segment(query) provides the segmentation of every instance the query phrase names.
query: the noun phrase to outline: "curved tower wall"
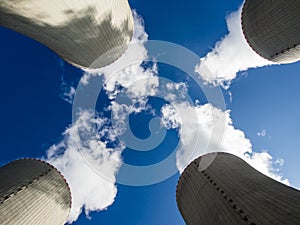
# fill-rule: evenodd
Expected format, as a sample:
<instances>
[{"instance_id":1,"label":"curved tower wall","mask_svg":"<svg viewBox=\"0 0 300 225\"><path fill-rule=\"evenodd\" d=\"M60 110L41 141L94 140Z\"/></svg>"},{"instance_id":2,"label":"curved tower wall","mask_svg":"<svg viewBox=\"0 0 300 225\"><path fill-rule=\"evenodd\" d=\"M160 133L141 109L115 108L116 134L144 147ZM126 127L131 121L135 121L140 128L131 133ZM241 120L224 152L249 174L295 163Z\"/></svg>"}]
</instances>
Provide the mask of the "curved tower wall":
<instances>
[{"instance_id":1,"label":"curved tower wall","mask_svg":"<svg viewBox=\"0 0 300 225\"><path fill-rule=\"evenodd\" d=\"M20 159L12 162L0 168L0 224L3 225L22 224L39 225L62 225L66 223L71 206L71 196L69 187L62 175L51 165L43 161L32 159Z\"/></svg>"},{"instance_id":2,"label":"curved tower wall","mask_svg":"<svg viewBox=\"0 0 300 225\"><path fill-rule=\"evenodd\" d=\"M300 224L300 191L282 184L264 175L256 170L241 159L233 155L226 153L210 153L195 160L185 169L179 180L176 193L176 198L178 207L187 225L215 225L219 224L242 225L291 225Z\"/></svg>"},{"instance_id":3,"label":"curved tower wall","mask_svg":"<svg viewBox=\"0 0 300 225\"><path fill-rule=\"evenodd\" d=\"M255 51L261 56L271 61L282 63L289 63L297 61L300 59L300 1L296 0L246 0L243 7L242 14L242 22L243 32L246 39L251 47Z\"/></svg>"},{"instance_id":4,"label":"curved tower wall","mask_svg":"<svg viewBox=\"0 0 300 225\"><path fill-rule=\"evenodd\" d=\"M1 0L0 5L0 25L9 28L32 38L45 45L54 51L65 60L76 66L84 68L99 68L107 65L113 62L121 56L127 48L131 40L133 33L133 18L131 10L127 0L30 0L21 0L17 1L7 0Z\"/></svg>"}]
</instances>

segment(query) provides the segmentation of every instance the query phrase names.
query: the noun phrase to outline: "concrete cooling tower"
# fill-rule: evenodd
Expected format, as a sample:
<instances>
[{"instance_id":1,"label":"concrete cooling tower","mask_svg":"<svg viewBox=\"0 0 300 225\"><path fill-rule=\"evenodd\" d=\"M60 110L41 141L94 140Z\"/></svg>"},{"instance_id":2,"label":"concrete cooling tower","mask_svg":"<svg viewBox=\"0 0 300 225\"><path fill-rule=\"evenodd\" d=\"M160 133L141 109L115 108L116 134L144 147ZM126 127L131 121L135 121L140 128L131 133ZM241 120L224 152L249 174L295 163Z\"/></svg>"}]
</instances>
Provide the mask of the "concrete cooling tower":
<instances>
[{"instance_id":1,"label":"concrete cooling tower","mask_svg":"<svg viewBox=\"0 0 300 225\"><path fill-rule=\"evenodd\" d=\"M99 68L107 65L113 62L121 56L127 48L131 40L133 33L133 18L131 10L127 0L28 0L19 0L15 1L9 0L1 0L0 5L0 25L9 28L32 38L48 47L54 51L61 57L73 65L83 68Z\"/></svg>"},{"instance_id":2,"label":"concrete cooling tower","mask_svg":"<svg viewBox=\"0 0 300 225\"><path fill-rule=\"evenodd\" d=\"M244 161L236 156L226 153L211 153L200 157L192 162L184 171L179 180L176 193L176 198L178 207L187 225L300 225L300 191L297 190L278 182L264 175L256 170Z\"/></svg>"},{"instance_id":3,"label":"concrete cooling tower","mask_svg":"<svg viewBox=\"0 0 300 225\"><path fill-rule=\"evenodd\" d=\"M62 175L51 165L43 161L32 159L20 159L12 162L0 168L0 225L62 225L66 223L71 206L71 196L69 187Z\"/></svg>"},{"instance_id":4,"label":"concrete cooling tower","mask_svg":"<svg viewBox=\"0 0 300 225\"><path fill-rule=\"evenodd\" d=\"M255 52L256 52L261 56L271 61L282 63L290 63L300 60L300 0L246 0L243 7L242 14L242 26L244 35L249 44Z\"/></svg>"}]
</instances>

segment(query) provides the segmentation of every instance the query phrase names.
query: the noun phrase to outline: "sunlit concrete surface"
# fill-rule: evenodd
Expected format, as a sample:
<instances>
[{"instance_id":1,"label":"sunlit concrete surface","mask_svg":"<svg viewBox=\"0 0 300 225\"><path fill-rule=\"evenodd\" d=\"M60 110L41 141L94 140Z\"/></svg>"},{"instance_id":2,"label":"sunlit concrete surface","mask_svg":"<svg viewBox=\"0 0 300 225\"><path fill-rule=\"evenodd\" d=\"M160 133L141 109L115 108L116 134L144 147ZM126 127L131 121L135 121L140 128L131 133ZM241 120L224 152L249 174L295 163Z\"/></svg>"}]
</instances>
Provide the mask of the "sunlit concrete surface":
<instances>
[{"instance_id":1,"label":"sunlit concrete surface","mask_svg":"<svg viewBox=\"0 0 300 225\"><path fill-rule=\"evenodd\" d=\"M0 25L9 28L32 38L45 45L54 51L65 60L76 66L84 68L99 68L107 65L118 59L126 50L131 40L133 33L133 18L131 10L127 0L24 0L19 0L15 1L7 0L1 0L0 5Z\"/></svg>"},{"instance_id":2,"label":"sunlit concrete surface","mask_svg":"<svg viewBox=\"0 0 300 225\"><path fill-rule=\"evenodd\" d=\"M20 159L12 162L0 168L0 225L7 225L19 224L26 225L62 225L66 223L71 207L71 195L69 187L64 178L54 167L47 163L39 160L31 159Z\"/></svg>"}]
</instances>

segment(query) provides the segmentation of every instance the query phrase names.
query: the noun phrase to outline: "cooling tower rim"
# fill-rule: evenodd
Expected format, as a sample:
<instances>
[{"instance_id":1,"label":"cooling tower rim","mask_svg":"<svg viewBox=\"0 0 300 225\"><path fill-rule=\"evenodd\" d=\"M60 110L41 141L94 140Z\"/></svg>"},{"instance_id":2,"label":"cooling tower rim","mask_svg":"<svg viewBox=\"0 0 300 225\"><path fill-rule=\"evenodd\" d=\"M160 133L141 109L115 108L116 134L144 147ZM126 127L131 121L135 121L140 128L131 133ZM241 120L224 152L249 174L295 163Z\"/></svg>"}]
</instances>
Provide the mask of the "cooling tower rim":
<instances>
[{"instance_id":1,"label":"cooling tower rim","mask_svg":"<svg viewBox=\"0 0 300 225\"><path fill-rule=\"evenodd\" d=\"M71 65L85 72L89 72L89 71L93 72L93 70L97 70L102 69L106 67L108 67L115 63L117 61L122 57L124 57L124 55L127 51L129 47L133 42L133 32L132 30L131 39L124 49L125 49L121 55L117 58L112 61L108 64L101 67L89 67L94 65L93 64L102 56L100 56L96 59L88 66L83 66L74 62L71 61L63 57L46 46L46 48L47 48L54 52L58 57L66 62ZM120 45L120 46L113 48L115 49L123 47L123 46ZM107 54L111 51L109 51L102 54L105 55Z\"/></svg>"},{"instance_id":2,"label":"cooling tower rim","mask_svg":"<svg viewBox=\"0 0 300 225\"><path fill-rule=\"evenodd\" d=\"M294 49L298 46L300 46L300 43L295 44L292 46L288 47L284 49L280 52L276 52L276 53L268 57L269 56L264 55L257 50L256 49L250 42L245 33L245 31L244 20L243 20L245 12L245 5L250 1L248 0L244 0L243 7L242 5L241 19L240 17L241 22L242 32L243 36L247 43L250 48L259 56L264 59L274 63L282 64L289 63L293 63L299 61L299 58L295 58L291 59L283 60L279 57L277 56L281 56L289 53L291 49L292 50Z\"/></svg>"},{"instance_id":3,"label":"cooling tower rim","mask_svg":"<svg viewBox=\"0 0 300 225\"><path fill-rule=\"evenodd\" d=\"M71 209L72 203L72 196L70 187L65 177L64 176L56 167L49 163L44 160L35 158L27 157L22 158L16 159L2 166L7 166L16 162L21 161L35 161L40 162L46 164L46 165L51 167L63 180L65 184L68 189L69 196L70 200L69 211L69 214Z\"/></svg>"},{"instance_id":4,"label":"cooling tower rim","mask_svg":"<svg viewBox=\"0 0 300 225\"><path fill-rule=\"evenodd\" d=\"M257 51L255 49L250 43L244 31L244 25L243 21L244 15L244 10L246 3L249 0L244 0L242 8L242 11L240 17L241 15L240 21L241 19L241 23L243 36L246 41L248 45L256 54L265 59L270 60L272 59L265 58L264 56L263 56Z\"/></svg>"},{"instance_id":5,"label":"cooling tower rim","mask_svg":"<svg viewBox=\"0 0 300 225\"><path fill-rule=\"evenodd\" d=\"M240 16L241 16L240 20L241 20L242 33L244 38L246 41L248 45L256 54L264 59L269 60L267 61L275 62L277 61L273 61L273 59L272 58L268 58L264 56L256 50L250 42L246 35L244 31L245 29L243 28L245 28L243 20L244 16L244 10L246 3L246 2L250 2L248 0L244 0L243 6L242 7L242 11Z\"/></svg>"},{"instance_id":6,"label":"cooling tower rim","mask_svg":"<svg viewBox=\"0 0 300 225\"><path fill-rule=\"evenodd\" d=\"M39 28L48 23L41 22L38 18L32 17L29 16L16 10L19 7L0 6L0 11L5 13L5 20L0 22L0 26L4 27L21 35L31 39L53 52L61 59L67 63L83 71L90 69L100 69L112 64L120 58L124 54L133 38L134 32L134 21L133 10L127 0L122 0L122 6L124 6L121 10L120 17L114 15L113 19L117 19L119 24L111 22L114 20L108 20L112 24L107 25L112 29L116 29L120 30L120 35L114 35L113 32L106 28L101 28L98 35L92 38L91 42L87 39L79 37L79 41L82 40L85 45L87 42L88 47L84 48L79 48L77 52L73 51L68 51L64 48L57 46L57 40L63 40L68 41L67 45L75 46L82 45L82 43L79 44L75 41L73 36L66 36L68 40L57 38L53 38L51 33L38 38L39 35L32 35L33 29L38 29L36 31L40 31ZM107 12L100 12L100 14L92 14L93 18L96 19L93 24L88 23L88 26L97 30L98 26L97 22L103 22L103 18L113 14L113 12L116 8L120 8L118 0L111 1L103 0L107 6ZM97 59L103 55L108 54L111 48L115 49L119 47L120 51L103 60L103 62L93 68L90 67ZM106 40L99 39L97 36L104 37L104 33L110 34L110 39L116 36L116 40L112 41L109 48L105 50L97 46L107 45ZM73 55L79 55L80 51L86 52L88 50L93 50L95 53L89 53L88 56L82 57L76 57ZM56 30L65 29L66 26L62 25L53 25L49 24L50 29ZM30 32L24 32L23 28L21 28L24 24L30 27ZM10 19L7 15L14 17L13 22L9 23L5 22ZM124 26L128 28L128 32L123 30ZM117 2L117 7L114 6L114 2ZM27 24L36 24L35 27ZM100 51L101 55L97 55ZM75 37L78 34L74 34ZM16 21L17 23L13 25ZM69 8L73 8L68 6Z\"/></svg>"},{"instance_id":7,"label":"cooling tower rim","mask_svg":"<svg viewBox=\"0 0 300 225\"><path fill-rule=\"evenodd\" d=\"M206 157L210 155L227 155L234 156L238 158L240 158L230 153L224 152L209 152L211 153L207 153L200 156L195 159L184 169L179 178L176 187L176 199L178 209L179 207L179 203L178 205L179 199L179 190L183 185L183 178L184 174L187 174L193 164L198 164L198 162L201 158Z\"/></svg>"},{"instance_id":8,"label":"cooling tower rim","mask_svg":"<svg viewBox=\"0 0 300 225\"><path fill-rule=\"evenodd\" d=\"M193 164L199 165L198 164L199 160L202 158L215 154L215 157L219 156L218 155L234 157L239 160L241 160L258 173L262 175L267 179L274 181L294 191L300 192L299 191L297 188L287 185L272 178L264 174L258 170L256 169L242 158L238 156L231 153L225 152L212 152L210 153L206 153L195 159L187 166L181 174L179 179L177 183L176 190L176 199L178 209L179 207L179 203L178 205L179 199L180 198L179 195L180 195L179 190L180 189L182 188L184 184L183 177L184 175L189 173L188 171L190 170Z\"/></svg>"}]
</instances>

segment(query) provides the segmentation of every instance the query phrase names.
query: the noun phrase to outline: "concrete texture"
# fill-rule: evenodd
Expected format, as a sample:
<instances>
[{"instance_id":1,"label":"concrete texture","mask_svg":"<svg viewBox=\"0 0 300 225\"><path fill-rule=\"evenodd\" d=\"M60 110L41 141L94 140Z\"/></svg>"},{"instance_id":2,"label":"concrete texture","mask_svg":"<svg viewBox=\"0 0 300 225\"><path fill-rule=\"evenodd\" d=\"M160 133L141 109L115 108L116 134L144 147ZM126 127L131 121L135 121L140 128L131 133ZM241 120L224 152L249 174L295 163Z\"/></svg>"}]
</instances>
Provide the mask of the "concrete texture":
<instances>
[{"instance_id":1,"label":"concrete texture","mask_svg":"<svg viewBox=\"0 0 300 225\"><path fill-rule=\"evenodd\" d=\"M0 25L11 29L30 37L47 46L68 62L78 67L85 68L99 68L107 65L118 59L125 51L132 38L133 32L133 16L127 0L100 0L96 1L92 0L19 0L15 1L7 0L0 1Z\"/></svg>"},{"instance_id":2,"label":"concrete texture","mask_svg":"<svg viewBox=\"0 0 300 225\"><path fill-rule=\"evenodd\" d=\"M17 224L28 225L63 225L67 220L71 206L71 196L69 186L63 177L54 167L47 163L39 160L31 159L20 159L12 162L0 168L0 225L7 225Z\"/></svg>"},{"instance_id":3,"label":"concrete texture","mask_svg":"<svg viewBox=\"0 0 300 225\"><path fill-rule=\"evenodd\" d=\"M289 63L297 61L300 59L300 0L246 0L243 7L242 16L242 24L244 35L249 44L252 48L255 51L260 55L268 60L280 63Z\"/></svg>"},{"instance_id":4,"label":"concrete texture","mask_svg":"<svg viewBox=\"0 0 300 225\"><path fill-rule=\"evenodd\" d=\"M285 225L300 225L300 191L287 186L272 179L264 175L256 170L244 161L236 156L226 153L210 153L195 160L185 169L179 180L176 193L177 205L187 225Z\"/></svg>"}]
</instances>

